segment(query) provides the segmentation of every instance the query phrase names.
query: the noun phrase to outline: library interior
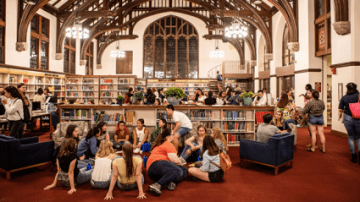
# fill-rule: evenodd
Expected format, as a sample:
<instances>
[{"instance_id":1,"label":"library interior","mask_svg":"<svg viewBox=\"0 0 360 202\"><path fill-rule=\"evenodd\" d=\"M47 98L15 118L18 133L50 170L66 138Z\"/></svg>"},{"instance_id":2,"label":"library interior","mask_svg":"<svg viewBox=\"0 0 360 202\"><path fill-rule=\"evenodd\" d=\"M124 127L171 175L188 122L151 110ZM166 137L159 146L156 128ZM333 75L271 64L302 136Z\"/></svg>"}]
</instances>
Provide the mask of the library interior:
<instances>
[{"instance_id":1,"label":"library interior","mask_svg":"<svg viewBox=\"0 0 360 202\"><path fill-rule=\"evenodd\" d=\"M359 201L360 169L360 87L360 54L360 14L360 0L0 0L0 202L17 201L92 201L117 199L163 201L214 200L239 201Z\"/></svg>"}]
</instances>

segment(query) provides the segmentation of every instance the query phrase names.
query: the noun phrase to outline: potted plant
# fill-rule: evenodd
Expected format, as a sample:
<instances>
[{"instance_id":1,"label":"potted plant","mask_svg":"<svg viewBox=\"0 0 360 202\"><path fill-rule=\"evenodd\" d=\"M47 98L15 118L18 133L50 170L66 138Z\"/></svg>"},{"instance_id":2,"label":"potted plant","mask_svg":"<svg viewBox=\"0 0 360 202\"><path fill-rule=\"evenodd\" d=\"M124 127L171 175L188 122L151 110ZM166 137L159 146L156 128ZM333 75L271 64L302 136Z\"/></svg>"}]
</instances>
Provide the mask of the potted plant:
<instances>
[{"instance_id":1,"label":"potted plant","mask_svg":"<svg viewBox=\"0 0 360 202\"><path fill-rule=\"evenodd\" d=\"M141 92L136 92L134 95L134 99L140 101L144 99L143 93L140 91Z\"/></svg>"},{"instance_id":2,"label":"potted plant","mask_svg":"<svg viewBox=\"0 0 360 202\"><path fill-rule=\"evenodd\" d=\"M247 92L245 91L238 96L241 98L243 98L244 102L244 106L250 106L252 102L252 97L256 96L256 94L255 94L251 91Z\"/></svg>"},{"instance_id":3,"label":"potted plant","mask_svg":"<svg viewBox=\"0 0 360 202\"><path fill-rule=\"evenodd\" d=\"M167 99L168 103L174 105L178 105L181 99L185 97L186 96L182 89L178 87L169 87L167 91L165 92L165 96Z\"/></svg>"},{"instance_id":4,"label":"potted plant","mask_svg":"<svg viewBox=\"0 0 360 202\"><path fill-rule=\"evenodd\" d=\"M122 103L125 99L126 98L122 95L118 95L116 99L118 101L118 105L122 106Z\"/></svg>"}]
</instances>

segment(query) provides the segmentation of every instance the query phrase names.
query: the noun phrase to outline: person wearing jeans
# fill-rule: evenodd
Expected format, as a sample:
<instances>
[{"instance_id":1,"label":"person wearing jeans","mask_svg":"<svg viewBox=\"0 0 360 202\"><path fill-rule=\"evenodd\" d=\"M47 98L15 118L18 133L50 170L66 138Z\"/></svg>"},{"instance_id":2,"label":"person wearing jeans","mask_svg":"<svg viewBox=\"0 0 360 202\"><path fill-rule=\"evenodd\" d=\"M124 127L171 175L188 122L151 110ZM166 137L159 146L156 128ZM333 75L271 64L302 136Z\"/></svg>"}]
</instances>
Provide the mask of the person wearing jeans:
<instances>
[{"instance_id":1,"label":"person wearing jeans","mask_svg":"<svg viewBox=\"0 0 360 202\"><path fill-rule=\"evenodd\" d=\"M189 158L194 161L197 161L197 159L201 154L202 148L202 144L203 140L207 133L206 129L203 125L199 125L197 129L197 134L191 137L186 140L185 141L186 146L181 154L180 161L181 161L183 165L187 163L188 158Z\"/></svg>"},{"instance_id":2,"label":"person wearing jeans","mask_svg":"<svg viewBox=\"0 0 360 202\"><path fill-rule=\"evenodd\" d=\"M151 154L147 162L146 167L150 178L156 182L153 184L149 185L149 190L157 194L157 195L161 195L161 191L162 187L166 187L167 189L171 191L175 190L177 184L184 180L188 173L187 168L183 167L181 161L177 156L177 152L174 145L170 144L174 140L174 136L170 135L169 129L164 129L160 135L156 139L152 146L151 150Z\"/></svg>"},{"instance_id":3,"label":"person wearing jeans","mask_svg":"<svg viewBox=\"0 0 360 202\"><path fill-rule=\"evenodd\" d=\"M349 83L345 86L347 87L347 91L346 95L341 98L339 105L339 110L340 118L339 116L340 119L343 112L344 114L344 124L346 129L348 133L348 142L351 154L352 155L351 162L356 163L357 163L357 155L355 149L355 142L356 140L359 152L359 165L360 163L360 120L352 118L352 114L350 110L349 105L351 103L356 103L360 101L359 98L359 92L357 89L357 85L354 83Z\"/></svg>"}]
</instances>

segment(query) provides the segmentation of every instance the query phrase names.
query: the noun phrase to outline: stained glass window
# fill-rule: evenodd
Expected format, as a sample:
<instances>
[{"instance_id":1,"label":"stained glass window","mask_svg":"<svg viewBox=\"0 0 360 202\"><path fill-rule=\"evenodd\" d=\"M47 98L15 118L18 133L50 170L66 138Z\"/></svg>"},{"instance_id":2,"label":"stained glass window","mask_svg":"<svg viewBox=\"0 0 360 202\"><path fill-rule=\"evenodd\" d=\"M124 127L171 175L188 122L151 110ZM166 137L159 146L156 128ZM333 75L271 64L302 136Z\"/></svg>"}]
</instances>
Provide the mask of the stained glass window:
<instances>
[{"instance_id":1,"label":"stained glass window","mask_svg":"<svg viewBox=\"0 0 360 202\"><path fill-rule=\"evenodd\" d=\"M170 15L155 21L149 25L145 32L144 37L144 78L198 78L198 69L199 63L198 48L199 44L198 37L195 27L188 22L175 16Z\"/></svg>"}]
</instances>

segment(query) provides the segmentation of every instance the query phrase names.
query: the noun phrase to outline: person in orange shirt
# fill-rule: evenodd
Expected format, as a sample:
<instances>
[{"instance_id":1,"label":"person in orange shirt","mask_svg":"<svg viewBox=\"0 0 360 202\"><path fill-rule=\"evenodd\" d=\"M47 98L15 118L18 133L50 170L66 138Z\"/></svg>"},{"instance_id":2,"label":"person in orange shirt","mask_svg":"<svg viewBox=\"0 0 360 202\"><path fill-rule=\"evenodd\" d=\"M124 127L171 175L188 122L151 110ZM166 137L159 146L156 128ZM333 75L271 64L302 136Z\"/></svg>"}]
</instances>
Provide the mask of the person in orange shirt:
<instances>
[{"instance_id":1,"label":"person in orange shirt","mask_svg":"<svg viewBox=\"0 0 360 202\"><path fill-rule=\"evenodd\" d=\"M156 139L152 146L151 150L151 154L147 162L147 167L148 175L152 180L157 181L153 184L149 185L149 190L161 196L161 191L162 187L166 187L168 190L173 191L176 187L176 185L185 179L188 174L188 170L184 167L182 165L177 155L177 152L175 148L171 143L174 139L174 136L170 135L169 129L165 129Z\"/></svg>"}]
</instances>

